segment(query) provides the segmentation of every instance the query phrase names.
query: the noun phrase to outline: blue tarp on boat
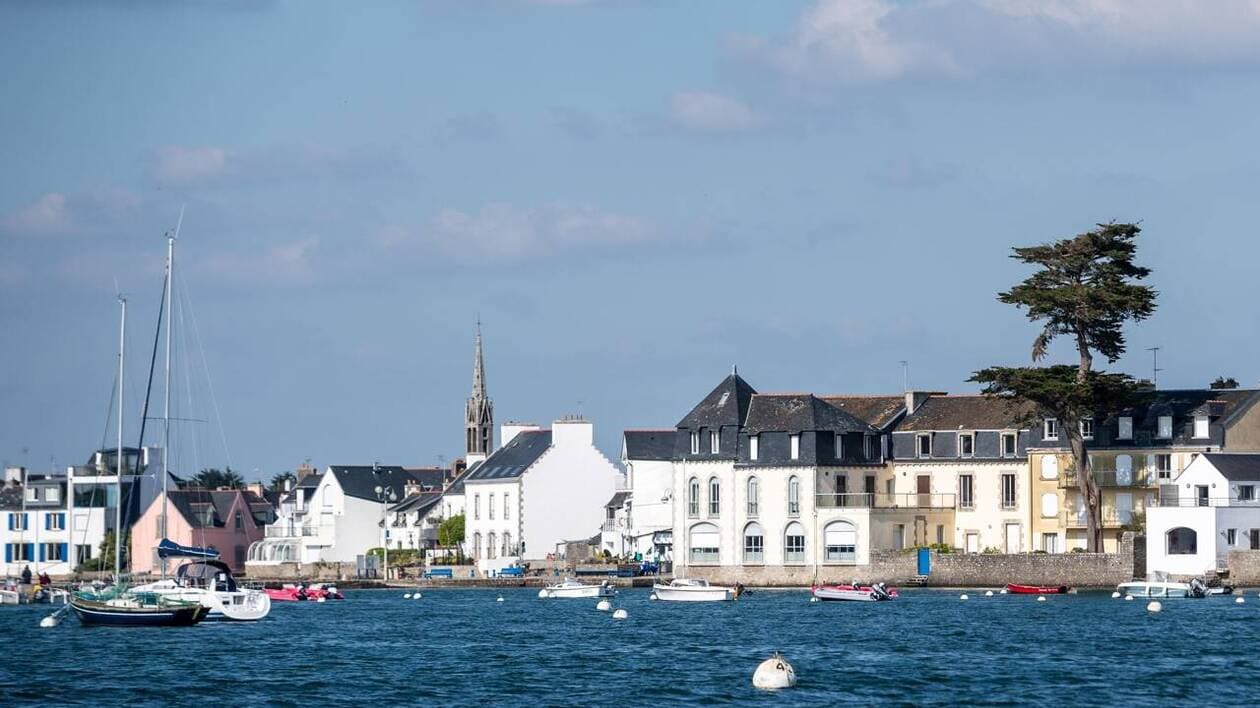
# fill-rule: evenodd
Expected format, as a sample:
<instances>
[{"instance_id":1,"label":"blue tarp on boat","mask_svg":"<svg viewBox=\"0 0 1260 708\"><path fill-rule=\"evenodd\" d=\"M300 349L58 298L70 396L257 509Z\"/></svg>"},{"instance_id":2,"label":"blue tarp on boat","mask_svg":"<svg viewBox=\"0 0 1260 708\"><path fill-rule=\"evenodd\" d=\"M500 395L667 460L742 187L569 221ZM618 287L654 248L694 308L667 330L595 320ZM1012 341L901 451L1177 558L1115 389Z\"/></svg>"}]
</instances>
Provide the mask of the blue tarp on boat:
<instances>
[{"instance_id":1,"label":"blue tarp on boat","mask_svg":"<svg viewBox=\"0 0 1260 708\"><path fill-rule=\"evenodd\" d=\"M203 558L218 558L220 554L217 550L190 546L183 546L168 539L163 539L159 544L157 548L158 554L160 558L180 557Z\"/></svg>"}]
</instances>

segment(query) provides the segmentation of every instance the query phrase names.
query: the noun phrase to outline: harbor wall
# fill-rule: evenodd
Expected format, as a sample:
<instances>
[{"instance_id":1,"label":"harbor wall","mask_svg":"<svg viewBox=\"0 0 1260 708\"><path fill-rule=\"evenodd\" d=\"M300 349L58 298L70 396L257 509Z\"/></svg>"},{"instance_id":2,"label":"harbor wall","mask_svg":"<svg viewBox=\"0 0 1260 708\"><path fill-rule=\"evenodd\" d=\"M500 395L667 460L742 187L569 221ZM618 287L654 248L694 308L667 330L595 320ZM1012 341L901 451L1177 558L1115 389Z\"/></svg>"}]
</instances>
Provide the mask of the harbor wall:
<instances>
[{"instance_id":1,"label":"harbor wall","mask_svg":"<svg viewBox=\"0 0 1260 708\"><path fill-rule=\"evenodd\" d=\"M1229 583L1235 586L1242 586L1253 587L1260 586L1260 551L1252 550L1231 550L1228 555Z\"/></svg>"}]
</instances>

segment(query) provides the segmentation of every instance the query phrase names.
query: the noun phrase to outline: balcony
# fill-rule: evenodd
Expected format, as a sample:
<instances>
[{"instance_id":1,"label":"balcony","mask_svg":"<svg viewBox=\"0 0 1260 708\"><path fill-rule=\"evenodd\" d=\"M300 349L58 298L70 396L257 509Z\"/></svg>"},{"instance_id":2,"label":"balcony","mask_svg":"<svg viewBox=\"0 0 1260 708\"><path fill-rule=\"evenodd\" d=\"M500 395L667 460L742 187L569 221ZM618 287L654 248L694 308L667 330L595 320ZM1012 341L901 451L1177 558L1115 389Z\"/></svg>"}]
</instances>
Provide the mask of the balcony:
<instances>
[{"instance_id":1,"label":"balcony","mask_svg":"<svg viewBox=\"0 0 1260 708\"><path fill-rule=\"evenodd\" d=\"M1142 509L1132 510L1104 507L1101 511L1100 521L1102 528L1118 528L1131 522L1135 513L1141 513ZM1061 515L1061 520L1066 528L1087 528L1087 513L1083 510L1066 510Z\"/></svg>"},{"instance_id":2,"label":"balcony","mask_svg":"<svg viewBox=\"0 0 1260 708\"><path fill-rule=\"evenodd\" d=\"M615 519L606 519L603 523L601 529L604 532L614 532L623 528L624 526L623 522Z\"/></svg>"},{"instance_id":3,"label":"balcony","mask_svg":"<svg viewBox=\"0 0 1260 708\"><path fill-rule=\"evenodd\" d=\"M1260 507L1260 500L1254 499L1242 499L1223 497L1175 497L1173 498L1162 498L1157 501L1155 506L1167 508L1181 508L1204 507L1218 508L1223 507L1256 508Z\"/></svg>"},{"instance_id":4,"label":"balcony","mask_svg":"<svg viewBox=\"0 0 1260 708\"><path fill-rule=\"evenodd\" d=\"M820 509L841 508L850 508L869 509L874 511L887 510L922 509L928 510L947 509L951 510L955 508L956 494L880 493L822 493L816 495L816 507Z\"/></svg>"},{"instance_id":5,"label":"balcony","mask_svg":"<svg viewBox=\"0 0 1260 708\"><path fill-rule=\"evenodd\" d=\"M1138 469L1126 471L1092 469L1091 473L1096 484L1101 488L1148 488L1157 486L1162 482L1168 482L1169 478L1160 479L1156 470ZM1075 470L1060 471L1058 487L1062 489L1075 489L1079 486ZM1171 475L1171 471L1164 474Z\"/></svg>"}]
</instances>

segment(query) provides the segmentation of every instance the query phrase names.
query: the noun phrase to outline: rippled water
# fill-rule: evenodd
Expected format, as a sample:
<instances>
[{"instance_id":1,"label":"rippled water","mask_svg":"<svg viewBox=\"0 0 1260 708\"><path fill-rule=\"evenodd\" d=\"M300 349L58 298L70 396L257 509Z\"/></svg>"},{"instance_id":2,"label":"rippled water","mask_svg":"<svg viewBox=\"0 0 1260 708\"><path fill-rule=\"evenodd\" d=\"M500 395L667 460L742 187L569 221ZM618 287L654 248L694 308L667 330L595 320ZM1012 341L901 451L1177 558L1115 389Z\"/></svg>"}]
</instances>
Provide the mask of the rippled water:
<instances>
[{"instance_id":1,"label":"rippled water","mask_svg":"<svg viewBox=\"0 0 1260 708\"><path fill-rule=\"evenodd\" d=\"M1254 593L1240 606L1231 597L1165 601L1163 613L1149 614L1143 601L1124 602L1100 593L1036 598L973 594L963 603L953 591L909 591L892 603L809 603L805 591L758 591L736 603L680 604L648 601L647 590L625 590L613 603L628 610L630 619L620 622L594 609L595 600L539 600L532 589L491 590L426 590L422 600L403 600L402 590L350 591L345 603L277 603L270 617L258 624L214 624L168 629L82 627L72 615L53 630L37 627L48 607L0 607L0 703L182 705L476 704L554 705L728 703L776 705L838 703L1099 705L1172 704L1254 705L1260 692L1260 601ZM756 664L777 649L797 667L799 687L776 694L750 687Z\"/></svg>"}]
</instances>

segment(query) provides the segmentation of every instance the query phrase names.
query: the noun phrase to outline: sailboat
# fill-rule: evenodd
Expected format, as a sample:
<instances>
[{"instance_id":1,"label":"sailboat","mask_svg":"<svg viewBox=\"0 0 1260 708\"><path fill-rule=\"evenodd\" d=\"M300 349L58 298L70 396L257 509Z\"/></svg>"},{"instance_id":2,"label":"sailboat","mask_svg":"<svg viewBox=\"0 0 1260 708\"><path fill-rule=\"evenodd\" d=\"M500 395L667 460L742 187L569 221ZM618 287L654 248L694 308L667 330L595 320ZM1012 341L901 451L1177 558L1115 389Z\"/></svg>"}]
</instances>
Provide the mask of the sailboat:
<instances>
[{"instance_id":1,"label":"sailboat","mask_svg":"<svg viewBox=\"0 0 1260 708\"><path fill-rule=\"evenodd\" d=\"M123 395L127 299L120 295L121 313L119 351L116 469L120 494L115 505L115 552L114 585L101 591L81 590L71 597L70 606L84 625L161 626L183 626L196 624L206 617L210 610L199 603L164 597L154 593L129 591L122 581L121 550L123 536L122 523L122 482L125 456L123 448Z\"/></svg>"}]
</instances>

